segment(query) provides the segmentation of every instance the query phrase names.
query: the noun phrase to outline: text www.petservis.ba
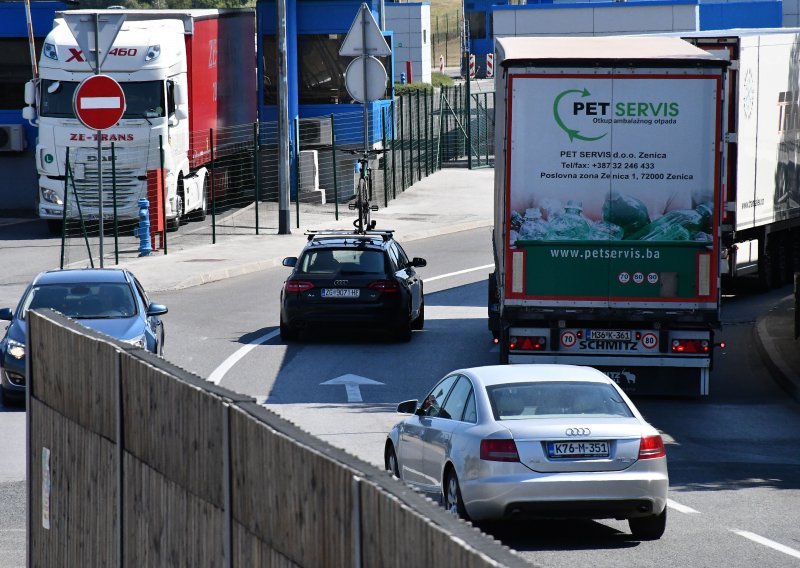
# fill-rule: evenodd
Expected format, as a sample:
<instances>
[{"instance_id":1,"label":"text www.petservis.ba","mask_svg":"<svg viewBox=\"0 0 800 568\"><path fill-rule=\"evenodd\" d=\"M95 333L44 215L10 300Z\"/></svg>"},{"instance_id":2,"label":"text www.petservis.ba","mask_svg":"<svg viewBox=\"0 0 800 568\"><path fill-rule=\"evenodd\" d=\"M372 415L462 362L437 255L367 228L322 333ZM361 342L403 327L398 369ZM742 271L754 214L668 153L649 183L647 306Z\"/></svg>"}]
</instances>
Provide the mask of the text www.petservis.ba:
<instances>
[{"instance_id":1,"label":"text www.petservis.ba","mask_svg":"<svg viewBox=\"0 0 800 568\"><path fill-rule=\"evenodd\" d=\"M605 248L579 249L571 249L554 248L550 249L550 258L563 259L579 259L583 260L598 259L658 259L660 256L660 251L647 248L642 249L638 248L621 249L617 248L609 249Z\"/></svg>"}]
</instances>

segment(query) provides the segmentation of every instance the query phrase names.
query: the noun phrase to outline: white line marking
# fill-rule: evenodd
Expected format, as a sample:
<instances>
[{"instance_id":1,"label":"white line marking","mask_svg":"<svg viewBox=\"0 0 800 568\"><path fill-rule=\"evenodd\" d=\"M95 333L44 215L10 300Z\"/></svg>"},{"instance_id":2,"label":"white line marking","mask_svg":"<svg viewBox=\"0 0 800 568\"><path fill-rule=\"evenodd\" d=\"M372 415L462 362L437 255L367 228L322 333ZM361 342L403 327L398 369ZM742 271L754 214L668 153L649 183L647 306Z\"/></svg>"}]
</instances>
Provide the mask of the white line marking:
<instances>
[{"instance_id":1,"label":"white line marking","mask_svg":"<svg viewBox=\"0 0 800 568\"><path fill-rule=\"evenodd\" d=\"M729 529L733 532L743 537L793 557L800 559L800 551L794 549L748 531L742 531L734 529Z\"/></svg>"},{"instance_id":2,"label":"white line marking","mask_svg":"<svg viewBox=\"0 0 800 568\"><path fill-rule=\"evenodd\" d=\"M253 349L257 346L266 342L279 335L280 330L274 330L253 340L243 347L240 348L230 356L212 372L207 380L218 385L225 375L233 366Z\"/></svg>"},{"instance_id":3,"label":"white line marking","mask_svg":"<svg viewBox=\"0 0 800 568\"><path fill-rule=\"evenodd\" d=\"M117 109L121 108L121 102L119 97L85 97L80 99L80 105L82 109Z\"/></svg>"},{"instance_id":4,"label":"white line marking","mask_svg":"<svg viewBox=\"0 0 800 568\"><path fill-rule=\"evenodd\" d=\"M667 506L679 512L686 514L699 514L700 512L690 507L681 504L676 502L671 499L667 499Z\"/></svg>"},{"instance_id":5,"label":"white line marking","mask_svg":"<svg viewBox=\"0 0 800 568\"><path fill-rule=\"evenodd\" d=\"M458 271L441 275L425 278L423 278L424 282L429 282L441 279L459 275L490 268L494 268L494 264L490 264L481 266Z\"/></svg>"}]
</instances>

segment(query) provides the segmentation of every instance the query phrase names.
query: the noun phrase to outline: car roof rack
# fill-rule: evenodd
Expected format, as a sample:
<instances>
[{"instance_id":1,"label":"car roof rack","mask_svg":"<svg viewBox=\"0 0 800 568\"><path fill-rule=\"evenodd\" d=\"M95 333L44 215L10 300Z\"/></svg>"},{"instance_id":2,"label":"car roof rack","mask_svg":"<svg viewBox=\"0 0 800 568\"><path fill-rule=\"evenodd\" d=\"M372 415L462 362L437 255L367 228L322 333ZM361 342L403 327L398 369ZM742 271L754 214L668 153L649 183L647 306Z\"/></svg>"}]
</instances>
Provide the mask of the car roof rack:
<instances>
[{"instance_id":1,"label":"car roof rack","mask_svg":"<svg viewBox=\"0 0 800 568\"><path fill-rule=\"evenodd\" d=\"M308 237L308 241L310 241L317 237L323 237L328 236L333 237L337 236L351 238L371 238L380 237L385 241L390 240L393 236L394 230L390 229L386 229L382 230L370 230L361 232L349 230L309 230L304 233Z\"/></svg>"}]
</instances>

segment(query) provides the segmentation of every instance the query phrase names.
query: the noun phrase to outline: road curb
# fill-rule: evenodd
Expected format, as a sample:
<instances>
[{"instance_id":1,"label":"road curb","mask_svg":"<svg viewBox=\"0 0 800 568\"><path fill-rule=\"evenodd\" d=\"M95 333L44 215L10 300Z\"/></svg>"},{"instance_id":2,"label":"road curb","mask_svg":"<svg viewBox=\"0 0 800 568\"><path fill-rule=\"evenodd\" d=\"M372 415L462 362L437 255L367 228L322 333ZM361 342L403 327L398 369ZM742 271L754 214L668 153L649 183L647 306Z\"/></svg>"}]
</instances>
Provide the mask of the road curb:
<instances>
[{"instance_id":1,"label":"road curb","mask_svg":"<svg viewBox=\"0 0 800 568\"><path fill-rule=\"evenodd\" d=\"M775 341L769 333L767 326L767 321L770 316L766 315L758 318L753 329L753 333L757 349L762 359L776 382L793 397L796 401L800 402L800 379L780 354L775 344Z\"/></svg>"}]
</instances>

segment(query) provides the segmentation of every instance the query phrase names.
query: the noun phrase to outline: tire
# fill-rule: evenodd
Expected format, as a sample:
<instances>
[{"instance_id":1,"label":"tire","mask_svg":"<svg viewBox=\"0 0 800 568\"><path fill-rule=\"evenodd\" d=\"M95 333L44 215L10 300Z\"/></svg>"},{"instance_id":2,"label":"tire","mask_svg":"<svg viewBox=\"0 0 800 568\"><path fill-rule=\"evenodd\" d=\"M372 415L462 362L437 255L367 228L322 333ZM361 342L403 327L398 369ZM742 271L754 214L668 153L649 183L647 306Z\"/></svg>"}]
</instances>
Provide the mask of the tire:
<instances>
[{"instance_id":1,"label":"tire","mask_svg":"<svg viewBox=\"0 0 800 568\"><path fill-rule=\"evenodd\" d=\"M456 473L453 469L449 469L443 484L443 504L446 510L452 514L464 520L470 520L466 511L461 494L460 487Z\"/></svg>"},{"instance_id":2,"label":"tire","mask_svg":"<svg viewBox=\"0 0 800 568\"><path fill-rule=\"evenodd\" d=\"M293 328L281 318L280 323L280 334L281 340L285 342L289 342L297 340L299 336L299 332L294 328Z\"/></svg>"},{"instance_id":3,"label":"tire","mask_svg":"<svg viewBox=\"0 0 800 568\"><path fill-rule=\"evenodd\" d=\"M641 540L657 540L661 538L665 532L667 515L667 509L666 505L664 509L660 514L644 517L632 518L628 519L630 529L633 536Z\"/></svg>"},{"instance_id":4,"label":"tire","mask_svg":"<svg viewBox=\"0 0 800 568\"><path fill-rule=\"evenodd\" d=\"M47 222L48 231L50 235L57 236L61 236L63 231L63 222L60 220L49 219Z\"/></svg>"},{"instance_id":5,"label":"tire","mask_svg":"<svg viewBox=\"0 0 800 568\"><path fill-rule=\"evenodd\" d=\"M412 330L422 330L424 327L425 317L424 308L425 310L424 299L423 299L420 306L419 314L415 319L412 324Z\"/></svg>"},{"instance_id":6,"label":"tire","mask_svg":"<svg viewBox=\"0 0 800 568\"><path fill-rule=\"evenodd\" d=\"M400 479L399 465L396 454L394 448L392 444L387 444L387 448L385 452L385 469L398 479Z\"/></svg>"},{"instance_id":7,"label":"tire","mask_svg":"<svg viewBox=\"0 0 800 568\"><path fill-rule=\"evenodd\" d=\"M499 336L499 346L500 350L499 363L503 365L509 364L509 350L508 345L509 335L507 329L501 329Z\"/></svg>"},{"instance_id":8,"label":"tire","mask_svg":"<svg viewBox=\"0 0 800 568\"><path fill-rule=\"evenodd\" d=\"M413 323L411 320L411 308L409 305L409 312L404 322L397 327L395 333L397 340L401 342L408 342L411 340L413 327Z\"/></svg>"},{"instance_id":9,"label":"tire","mask_svg":"<svg viewBox=\"0 0 800 568\"><path fill-rule=\"evenodd\" d=\"M202 194L203 195L202 199L201 208L192 212L192 219L196 221L203 221L206 219L208 210L208 177L204 175Z\"/></svg>"},{"instance_id":10,"label":"tire","mask_svg":"<svg viewBox=\"0 0 800 568\"><path fill-rule=\"evenodd\" d=\"M178 231L183 221L185 214L185 205L182 185L179 185L176 197L176 217L172 219L168 219L166 222L167 226L167 230L173 232Z\"/></svg>"}]
</instances>

